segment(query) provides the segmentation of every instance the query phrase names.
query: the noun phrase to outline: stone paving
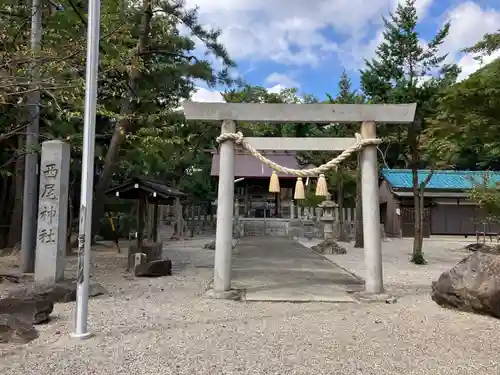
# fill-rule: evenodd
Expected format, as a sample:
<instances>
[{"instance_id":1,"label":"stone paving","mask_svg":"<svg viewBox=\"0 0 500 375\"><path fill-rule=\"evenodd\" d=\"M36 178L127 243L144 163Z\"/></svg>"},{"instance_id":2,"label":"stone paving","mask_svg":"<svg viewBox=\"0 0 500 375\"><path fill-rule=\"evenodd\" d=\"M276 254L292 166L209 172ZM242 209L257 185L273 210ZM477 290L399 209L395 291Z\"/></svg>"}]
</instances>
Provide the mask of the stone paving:
<instances>
[{"instance_id":1,"label":"stone paving","mask_svg":"<svg viewBox=\"0 0 500 375\"><path fill-rule=\"evenodd\" d=\"M295 241L280 237L252 237L240 239L234 250L232 270L233 288L243 289L246 301L326 302L356 302L347 292L356 291L363 289L363 282L321 256Z\"/></svg>"}]
</instances>

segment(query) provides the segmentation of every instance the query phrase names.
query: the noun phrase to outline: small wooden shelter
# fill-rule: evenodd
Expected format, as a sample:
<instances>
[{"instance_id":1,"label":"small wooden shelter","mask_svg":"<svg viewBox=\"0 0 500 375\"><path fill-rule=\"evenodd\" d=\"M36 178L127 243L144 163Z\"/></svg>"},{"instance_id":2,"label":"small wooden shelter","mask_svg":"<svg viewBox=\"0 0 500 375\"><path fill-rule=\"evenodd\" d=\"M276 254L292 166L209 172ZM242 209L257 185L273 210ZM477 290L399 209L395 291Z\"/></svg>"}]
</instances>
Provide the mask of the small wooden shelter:
<instances>
[{"instance_id":1,"label":"small wooden shelter","mask_svg":"<svg viewBox=\"0 0 500 375\"><path fill-rule=\"evenodd\" d=\"M127 200L133 200L137 201L137 251L142 252L143 246L144 218L145 206L146 202L153 205L153 242L158 242L158 230L159 222L158 207L160 204L165 205L172 205L177 198L185 198L186 194L167 186L161 182L142 178L136 177L120 185L111 188L106 191L106 195L111 196L115 196Z\"/></svg>"}]
</instances>

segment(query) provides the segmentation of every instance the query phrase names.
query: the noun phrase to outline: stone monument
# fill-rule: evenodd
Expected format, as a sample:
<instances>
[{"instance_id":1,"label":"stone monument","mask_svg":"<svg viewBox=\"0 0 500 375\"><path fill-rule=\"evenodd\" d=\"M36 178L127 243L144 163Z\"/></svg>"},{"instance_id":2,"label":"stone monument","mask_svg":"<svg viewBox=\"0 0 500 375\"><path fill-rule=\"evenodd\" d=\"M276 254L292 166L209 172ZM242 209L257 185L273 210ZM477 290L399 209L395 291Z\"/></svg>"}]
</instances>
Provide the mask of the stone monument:
<instances>
[{"instance_id":1,"label":"stone monument","mask_svg":"<svg viewBox=\"0 0 500 375\"><path fill-rule=\"evenodd\" d=\"M42 142L40 172L39 207L37 221L37 239L35 265L35 281L39 283L50 284L60 281L64 278L65 260L67 240L68 191L71 153L69 143L57 140Z\"/></svg>"},{"instance_id":2,"label":"stone monument","mask_svg":"<svg viewBox=\"0 0 500 375\"><path fill-rule=\"evenodd\" d=\"M346 254L347 252L345 248L341 246L335 241L334 234L334 223L335 219L334 214L334 210L338 208L338 204L333 201L330 194L328 194L325 201L324 201L317 206L321 208L323 213L319 219L324 225L324 240L320 243L312 247L313 250L319 253L340 254Z\"/></svg>"}]
</instances>

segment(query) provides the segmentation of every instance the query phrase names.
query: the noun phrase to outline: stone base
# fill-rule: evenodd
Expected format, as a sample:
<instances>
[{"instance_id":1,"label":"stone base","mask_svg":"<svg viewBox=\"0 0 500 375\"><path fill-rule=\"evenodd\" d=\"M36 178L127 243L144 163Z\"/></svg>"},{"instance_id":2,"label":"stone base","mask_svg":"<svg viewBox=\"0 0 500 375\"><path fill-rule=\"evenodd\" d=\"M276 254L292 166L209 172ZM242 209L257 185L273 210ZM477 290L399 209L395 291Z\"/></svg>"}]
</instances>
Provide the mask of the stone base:
<instances>
[{"instance_id":1,"label":"stone base","mask_svg":"<svg viewBox=\"0 0 500 375\"><path fill-rule=\"evenodd\" d=\"M205 297L212 299L223 299L227 300L240 301L242 298L242 291L234 289L233 289L226 291L216 291L212 289L208 289L205 294Z\"/></svg>"},{"instance_id":2,"label":"stone base","mask_svg":"<svg viewBox=\"0 0 500 375\"><path fill-rule=\"evenodd\" d=\"M331 239L327 239L316 245L310 248L314 251L321 254L346 254L347 252L346 248L338 244L335 240Z\"/></svg>"},{"instance_id":3,"label":"stone base","mask_svg":"<svg viewBox=\"0 0 500 375\"><path fill-rule=\"evenodd\" d=\"M360 292L356 292L352 293L353 296L361 302L370 303L383 303L392 304L397 302L397 300L395 296L389 294L384 292L375 294L376 293L368 293L364 291Z\"/></svg>"},{"instance_id":4,"label":"stone base","mask_svg":"<svg viewBox=\"0 0 500 375\"><path fill-rule=\"evenodd\" d=\"M142 253L146 254L147 261L149 262L158 260L162 259L163 250L163 246L162 242L144 242L141 250L138 249L137 244L130 246L128 253L128 269L134 269L134 255L137 253Z\"/></svg>"},{"instance_id":5,"label":"stone base","mask_svg":"<svg viewBox=\"0 0 500 375\"><path fill-rule=\"evenodd\" d=\"M88 332L80 334L76 333L70 333L70 337L75 339L84 340L91 338L94 335L90 332Z\"/></svg>"}]
</instances>

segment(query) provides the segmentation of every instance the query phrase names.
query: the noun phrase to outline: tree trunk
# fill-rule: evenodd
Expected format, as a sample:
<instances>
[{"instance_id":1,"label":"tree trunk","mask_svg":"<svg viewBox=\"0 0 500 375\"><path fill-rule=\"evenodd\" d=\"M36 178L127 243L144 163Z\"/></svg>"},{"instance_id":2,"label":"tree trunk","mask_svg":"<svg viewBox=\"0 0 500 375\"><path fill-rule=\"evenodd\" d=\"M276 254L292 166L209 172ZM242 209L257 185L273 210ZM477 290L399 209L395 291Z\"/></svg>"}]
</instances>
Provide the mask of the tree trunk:
<instances>
[{"instance_id":1,"label":"tree trunk","mask_svg":"<svg viewBox=\"0 0 500 375\"><path fill-rule=\"evenodd\" d=\"M7 243L7 247L13 248L20 244L22 231L21 233L23 217L23 205L24 183L24 176L25 160L24 156L21 156L16 159L15 166L13 190L14 203L11 217L9 234ZM23 149L24 141L23 136L18 136L18 150ZM30 218L30 220L36 220L36 218Z\"/></svg>"},{"instance_id":2,"label":"tree trunk","mask_svg":"<svg viewBox=\"0 0 500 375\"><path fill-rule=\"evenodd\" d=\"M121 118L116 124L105 159L102 174L95 188L92 223L92 230L94 234L99 232L102 218L105 212L105 191L109 186L119 160L119 152L125 136L128 133L132 130L132 124L128 116L133 112L134 108L135 92L138 86L141 76L141 72L136 69L132 69L129 76L126 96L122 101L120 114ZM149 37L151 29L152 11L152 0L143 0L143 13L141 25L142 33L139 39L137 47L137 55L141 54L149 42Z\"/></svg>"},{"instance_id":3,"label":"tree trunk","mask_svg":"<svg viewBox=\"0 0 500 375\"><path fill-rule=\"evenodd\" d=\"M338 197L339 221L339 238L338 236L339 241L347 242L348 240L346 230L344 223L344 201L343 192L344 174L344 170L343 166L339 166L338 169L339 176L338 193Z\"/></svg>"},{"instance_id":4,"label":"tree trunk","mask_svg":"<svg viewBox=\"0 0 500 375\"><path fill-rule=\"evenodd\" d=\"M412 189L414 197L414 238L412 258L411 261L416 264L425 264L426 262L423 255L423 230L422 226L423 220L423 204L421 204L421 199L423 202L423 193L421 198L420 185L418 179L418 165L417 161L418 156L415 143L412 148Z\"/></svg>"},{"instance_id":5,"label":"tree trunk","mask_svg":"<svg viewBox=\"0 0 500 375\"><path fill-rule=\"evenodd\" d=\"M361 171L360 154L359 152L357 157L358 161L357 164L356 189L356 195L355 202L356 206L355 217L356 221L355 222L355 241L354 248L364 248L363 226L363 222L362 215L363 215L362 208L362 200Z\"/></svg>"},{"instance_id":6,"label":"tree trunk","mask_svg":"<svg viewBox=\"0 0 500 375\"><path fill-rule=\"evenodd\" d=\"M0 250L6 247L8 238L9 229L8 225L10 224L8 220L4 220L9 211L11 199L9 195L11 191L10 186L13 182L9 176L5 176L0 175L0 180L1 184L0 191L0 224L2 225L0 228Z\"/></svg>"}]
</instances>

